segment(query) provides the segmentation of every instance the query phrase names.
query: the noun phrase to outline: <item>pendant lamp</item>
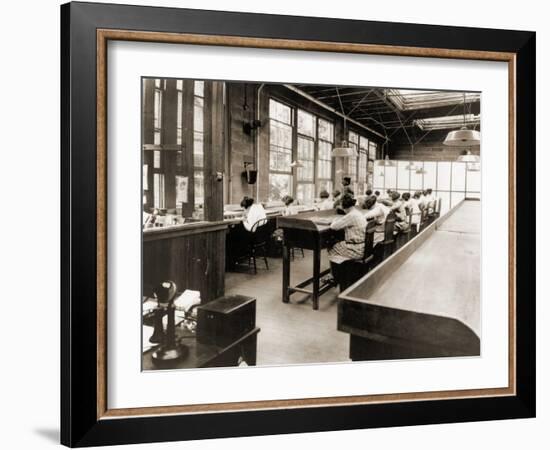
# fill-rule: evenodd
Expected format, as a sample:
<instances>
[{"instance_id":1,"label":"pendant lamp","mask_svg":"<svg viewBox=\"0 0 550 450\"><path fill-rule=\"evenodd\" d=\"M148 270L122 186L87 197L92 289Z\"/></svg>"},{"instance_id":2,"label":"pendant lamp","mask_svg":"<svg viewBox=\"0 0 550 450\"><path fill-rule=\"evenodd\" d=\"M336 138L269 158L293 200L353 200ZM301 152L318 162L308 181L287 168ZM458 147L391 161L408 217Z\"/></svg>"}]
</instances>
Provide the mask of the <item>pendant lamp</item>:
<instances>
[{"instance_id":1,"label":"pendant lamp","mask_svg":"<svg viewBox=\"0 0 550 450\"><path fill-rule=\"evenodd\" d=\"M480 144L480 132L476 130L471 130L466 127L466 95L464 91L463 96L463 116L464 118L463 125L460 129L449 132L444 141L443 140L443 145L449 146L468 147Z\"/></svg>"},{"instance_id":2,"label":"pendant lamp","mask_svg":"<svg viewBox=\"0 0 550 450\"><path fill-rule=\"evenodd\" d=\"M346 140L342 140L340 146L336 147L334 147L332 153L332 157L356 157L358 156L357 152L354 148L350 147L347 141Z\"/></svg>"},{"instance_id":3,"label":"pendant lamp","mask_svg":"<svg viewBox=\"0 0 550 450\"><path fill-rule=\"evenodd\" d=\"M458 162L475 163L479 163L480 159L478 155L476 155L472 154L470 150L467 150L466 153L462 154L463 155L458 156L457 160Z\"/></svg>"}]
</instances>

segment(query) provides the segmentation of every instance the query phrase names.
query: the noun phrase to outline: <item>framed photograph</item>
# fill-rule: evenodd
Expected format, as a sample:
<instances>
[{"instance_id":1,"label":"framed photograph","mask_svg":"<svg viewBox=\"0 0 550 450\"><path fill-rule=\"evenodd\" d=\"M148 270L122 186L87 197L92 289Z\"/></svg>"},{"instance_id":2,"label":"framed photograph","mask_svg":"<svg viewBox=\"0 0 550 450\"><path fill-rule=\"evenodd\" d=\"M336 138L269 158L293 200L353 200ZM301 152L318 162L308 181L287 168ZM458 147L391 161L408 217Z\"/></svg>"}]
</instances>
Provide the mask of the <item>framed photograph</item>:
<instances>
[{"instance_id":1,"label":"framed photograph","mask_svg":"<svg viewBox=\"0 0 550 450\"><path fill-rule=\"evenodd\" d=\"M531 32L71 2L61 7L62 110L62 346L61 442L72 447L534 417L535 405L535 33Z\"/></svg>"}]
</instances>

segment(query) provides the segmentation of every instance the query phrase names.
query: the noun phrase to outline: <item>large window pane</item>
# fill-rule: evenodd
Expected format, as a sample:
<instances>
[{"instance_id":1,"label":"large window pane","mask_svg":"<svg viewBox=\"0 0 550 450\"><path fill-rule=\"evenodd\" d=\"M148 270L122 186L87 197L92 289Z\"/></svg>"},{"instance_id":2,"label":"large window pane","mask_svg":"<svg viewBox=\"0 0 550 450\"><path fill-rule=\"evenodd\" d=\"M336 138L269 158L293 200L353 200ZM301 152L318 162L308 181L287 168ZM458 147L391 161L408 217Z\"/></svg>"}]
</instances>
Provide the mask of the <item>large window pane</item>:
<instances>
[{"instance_id":1,"label":"large window pane","mask_svg":"<svg viewBox=\"0 0 550 450\"><path fill-rule=\"evenodd\" d=\"M195 96L204 97L204 81L198 81L198 80L194 82L194 92Z\"/></svg>"},{"instance_id":2,"label":"large window pane","mask_svg":"<svg viewBox=\"0 0 550 450\"><path fill-rule=\"evenodd\" d=\"M424 164L423 185L423 189L429 189L436 190L437 163L433 162L426 161Z\"/></svg>"},{"instance_id":3,"label":"large window pane","mask_svg":"<svg viewBox=\"0 0 550 450\"><path fill-rule=\"evenodd\" d=\"M270 99L269 108L269 114L270 118L286 124L291 124L292 112L291 108L283 104L272 99Z\"/></svg>"},{"instance_id":4,"label":"large window pane","mask_svg":"<svg viewBox=\"0 0 550 450\"><path fill-rule=\"evenodd\" d=\"M413 161L413 163L418 170L416 171L411 171L411 178L410 187L411 193L418 191L423 189L423 171L424 163L421 161Z\"/></svg>"},{"instance_id":5,"label":"large window pane","mask_svg":"<svg viewBox=\"0 0 550 450\"><path fill-rule=\"evenodd\" d=\"M175 176L176 196L176 208L183 203L189 203L189 194L188 196L189 188L188 184L189 178L186 176Z\"/></svg>"},{"instance_id":6,"label":"large window pane","mask_svg":"<svg viewBox=\"0 0 550 450\"><path fill-rule=\"evenodd\" d=\"M204 173L203 169L204 165L204 81L194 81L194 96L193 135L194 142L193 147L194 171L194 209L192 214L192 218L202 220L204 216Z\"/></svg>"},{"instance_id":7,"label":"large window pane","mask_svg":"<svg viewBox=\"0 0 550 450\"><path fill-rule=\"evenodd\" d=\"M379 164L380 161L376 161L374 168L373 176L374 180L374 190L378 190L383 191L384 189L385 180L384 179L384 175L385 167Z\"/></svg>"},{"instance_id":8,"label":"large window pane","mask_svg":"<svg viewBox=\"0 0 550 450\"><path fill-rule=\"evenodd\" d=\"M396 190L397 188L397 165L393 165L395 166L386 166L385 169L385 190L389 189Z\"/></svg>"},{"instance_id":9,"label":"large window pane","mask_svg":"<svg viewBox=\"0 0 550 450\"><path fill-rule=\"evenodd\" d=\"M204 103L204 99L200 97L195 96L194 105L194 130L198 132L203 132L204 128L204 119L203 115Z\"/></svg>"},{"instance_id":10,"label":"large window pane","mask_svg":"<svg viewBox=\"0 0 550 450\"><path fill-rule=\"evenodd\" d=\"M270 171L269 178L269 200L279 200L285 195L290 195L292 188L291 180L292 146L292 112L291 108L281 103L271 99L269 104L270 108L270 136L269 167Z\"/></svg>"},{"instance_id":11,"label":"large window pane","mask_svg":"<svg viewBox=\"0 0 550 450\"><path fill-rule=\"evenodd\" d=\"M332 193L333 187L333 182L329 180L323 180L319 181L319 186L317 195L319 196L322 191L325 190L330 194Z\"/></svg>"},{"instance_id":12,"label":"large window pane","mask_svg":"<svg viewBox=\"0 0 550 450\"><path fill-rule=\"evenodd\" d=\"M312 204L314 200L314 184L298 183L297 188L297 200L302 204Z\"/></svg>"},{"instance_id":13,"label":"large window pane","mask_svg":"<svg viewBox=\"0 0 550 450\"><path fill-rule=\"evenodd\" d=\"M318 124L319 128L318 131L318 135L319 139L332 143L334 140L334 128L332 123L323 119L319 119Z\"/></svg>"},{"instance_id":14,"label":"large window pane","mask_svg":"<svg viewBox=\"0 0 550 450\"><path fill-rule=\"evenodd\" d=\"M369 143L369 159L374 161L376 158L376 156L377 144L371 141Z\"/></svg>"},{"instance_id":15,"label":"large window pane","mask_svg":"<svg viewBox=\"0 0 550 450\"><path fill-rule=\"evenodd\" d=\"M437 173L437 190L445 191L449 191L450 189L451 164L451 162L438 162Z\"/></svg>"},{"instance_id":16,"label":"large window pane","mask_svg":"<svg viewBox=\"0 0 550 450\"><path fill-rule=\"evenodd\" d=\"M407 161L398 161L397 170L397 186L398 190L409 190L409 178L412 171L407 168L411 162Z\"/></svg>"},{"instance_id":17,"label":"large window pane","mask_svg":"<svg viewBox=\"0 0 550 450\"><path fill-rule=\"evenodd\" d=\"M270 144L276 145L290 149L292 148L292 127L288 125L278 122L274 120L270 120Z\"/></svg>"},{"instance_id":18,"label":"large window pane","mask_svg":"<svg viewBox=\"0 0 550 450\"><path fill-rule=\"evenodd\" d=\"M153 206L156 208L165 208L165 193L164 174L155 173L153 177L154 188L153 192L154 192Z\"/></svg>"},{"instance_id":19,"label":"large window pane","mask_svg":"<svg viewBox=\"0 0 550 450\"><path fill-rule=\"evenodd\" d=\"M204 133L195 131L194 134L194 165L197 167L203 167L204 163L204 149L203 145L204 145L203 139Z\"/></svg>"},{"instance_id":20,"label":"large window pane","mask_svg":"<svg viewBox=\"0 0 550 450\"><path fill-rule=\"evenodd\" d=\"M286 195L291 195L292 193L291 189L292 183L292 179L291 175L270 173L269 178L269 200L280 200Z\"/></svg>"},{"instance_id":21,"label":"large window pane","mask_svg":"<svg viewBox=\"0 0 550 450\"><path fill-rule=\"evenodd\" d=\"M316 123L315 116L302 110L298 110L298 118L297 125L298 123L297 129L299 134L305 135L311 137L315 137L316 132L315 125Z\"/></svg>"},{"instance_id":22,"label":"large window pane","mask_svg":"<svg viewBox=\"0 0 550 450\"><path fill-rule=\"evenodd\" d=\"M332 144L328 142L320 140L318 146L318 176L319 180L331 180L332 176Z\"/></svg>"},{"instance_id":23,"label":"large window pane","mask_svg":"<svg viewBox=\"0 0 550 450\"><path fill-rule=\"evenodd\" d=\"M314 178L314 141L310 139L299 136L298 139L298 149L297 153L298 157L298 161L302 164L303 167L298 168L297 174L298 178L298 181L309 181L313 182Z\"/></svg>"},{"instance_id":24,"label":"large window pane","mask_svg":"<svg viewBox=\"0 0 550 450\"><path fill-rule=\"evenodd\" d=\"M476 192L476 193L481 191L481 171L474 171L468 170L466 173L466 189L468 193Z\"/></svg>"},{"instance_id":25,"label":"large window pane","mask_svg":"<svg viewBox=\"0 0 550 450\"><path fill-rule=\"evenodd\" d=\"M465 179L466 171L466 164L462 162L453 162L452 167L452 191L460 191L465 192L465 187L466 177Z\"/></svg>"}]
</instances>

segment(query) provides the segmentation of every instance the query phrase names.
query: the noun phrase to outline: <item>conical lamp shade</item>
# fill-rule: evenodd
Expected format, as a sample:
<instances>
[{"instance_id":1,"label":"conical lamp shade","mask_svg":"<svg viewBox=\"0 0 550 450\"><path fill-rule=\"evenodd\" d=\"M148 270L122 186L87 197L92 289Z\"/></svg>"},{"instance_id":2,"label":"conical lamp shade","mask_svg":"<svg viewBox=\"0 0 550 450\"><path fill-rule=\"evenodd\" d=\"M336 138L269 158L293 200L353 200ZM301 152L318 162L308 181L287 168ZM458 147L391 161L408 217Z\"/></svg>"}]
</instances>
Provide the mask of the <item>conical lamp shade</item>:
<instances>
[{"instance_id":1,"label":"conical lamp shade","mask_svg":"<svg viewBox=\"0 0 550 450\"><path fill-rule=\"evenodd\" d=\"M353 148L348 146L348 142L344 140L339 147L334 147L332 153L332 157L356 157L358 156L357 151Z\"/></svg>"},{"instance_id":2,"label":"conical lamp shade","mask_svg":"<svg viewBox=\"0 0 550 450\"><path fill-rule=\"evenodd\" d=\"M479 131L467 129L466 127L462 127L460 130L456 130L449 132L446 138L443 143L443 145L450 146L459 146L468 147L480 144L480 133Z\"/></svg>"},{"instance_id":3,"label":"conical lamp shade","mask_svg":"<svg viewBox=\"0 0 550 450\"><path fill-rule=\"evenodd\" d=\"M469 150L465 153L467 154L460 155L457 159L458 162L475 163L479 163L480 159L478 155L476 155L472 154Z\"/></svg>"}]
</instances>

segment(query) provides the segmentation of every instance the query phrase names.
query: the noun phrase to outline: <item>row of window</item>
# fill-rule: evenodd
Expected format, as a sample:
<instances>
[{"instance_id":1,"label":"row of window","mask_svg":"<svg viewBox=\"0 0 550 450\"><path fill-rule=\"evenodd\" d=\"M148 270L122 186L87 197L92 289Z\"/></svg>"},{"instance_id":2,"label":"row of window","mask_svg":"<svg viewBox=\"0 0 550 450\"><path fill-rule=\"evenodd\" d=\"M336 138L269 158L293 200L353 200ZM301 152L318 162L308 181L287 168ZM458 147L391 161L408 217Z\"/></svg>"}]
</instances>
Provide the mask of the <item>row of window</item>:
<instances>
[{"instance_id":1,"label":"row of window","mask_svg":"<svg viewBox=\"0 0 550 450\"><path fill-rule=\"evenodd\" d=\"M189 199L189 178L185 170L184 154L181 150L177 151L175 165L176 173L174 181L176 191L175 208L181 207L182 203L194 202L192 217L198 219L203 219L204 190L204 81L194 81L193 123L193 167L194 199ZM154 208L167 208L166 201L165 158L169 157L166 152L154 149L152 165L153 183L152 189L153 193L152 200ZM163 105L163 99L166 88L166 80L154 79L153 122L154 145L162 145ZM176 144L182 145L183 141L183 80L176 80L177 102ZM146 163L143 168L143 191L149 190L148 181L148 172L149 168Z\"/></svg>"},{"instance_id":2,"label":"row of window","mask_svg":"<svg viewBox=\"0 0 550 450\"><path fill-rule=\"evenodd\" d=\"M287 195L294 195L302 203L312 203L322 190L332 191L334 178L332 152L334 144L334 124L329 121L298 108L294 108L276 100L270 98L269 110L269 200L278 200ZM376 157L376 144L354 132L349 131L349 145L355 148L359 156L355 158L348 158L347 167L347 175L351 177L355 189L362 192L368 185L372 185L373 162ZM295 181L293 175L293 156L297 165ZM296 152L293 147L293 135L296 131Z\"/></svg>"},{"instance_id":3,"label":"row of window","mask_svg":"<svg viewBox=\"0 0 550 450\"><path fill-rule=\"evenodd\" d=\"M384 165L384 161L380 161L375 165L374 180L374 189L383 192L388 189L395 190L401 193L406 192L413 192L430 188L436 193L437 197L442 199L442 215L466 197L471 198L480 198L481 184L481 172L469 170L467 163L452 161L404 161L398 160L391 166ZM408 170L412 162L415 170Z\"/></svg>"}]
</instances>

